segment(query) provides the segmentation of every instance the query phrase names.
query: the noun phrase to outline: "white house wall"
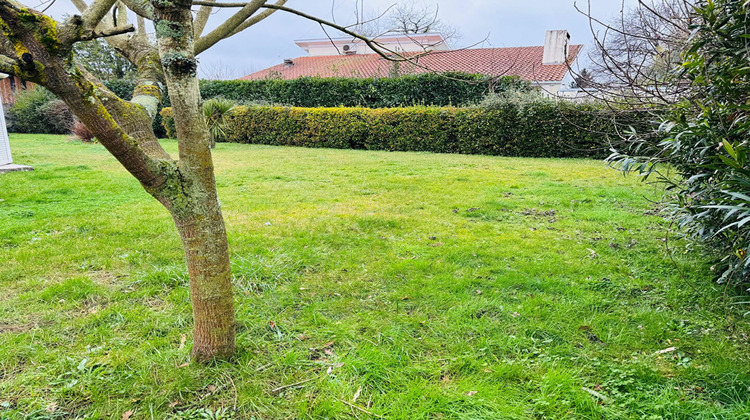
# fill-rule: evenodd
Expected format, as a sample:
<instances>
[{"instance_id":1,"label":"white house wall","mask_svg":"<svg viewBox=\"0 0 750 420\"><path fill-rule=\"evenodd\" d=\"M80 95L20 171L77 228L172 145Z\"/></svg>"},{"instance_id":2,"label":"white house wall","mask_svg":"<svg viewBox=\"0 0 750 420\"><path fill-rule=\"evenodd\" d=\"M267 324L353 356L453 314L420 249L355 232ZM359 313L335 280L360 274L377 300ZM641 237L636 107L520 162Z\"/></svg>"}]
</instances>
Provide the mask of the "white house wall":
<instances>
[{"instance_id":1,"label":"white house wall","mask_svg":"<svg viewBox=\"0 0 750 420\"><path fill-rule=\"evenodd\" d=\"M448 46L439 34L420 34L418 35L405 35L394 37L383 37L375 39L379 45L394 52L422 52L426 49L436 51L448 50ZM298 46L306 51L309 56L323 56L342 55L346 53L344 47L347 45L355 47L349 53L358 54L371 54L376 52L368 47L364 41L357 39L336 38L332 39L300 40L295 42Z\"/></svg>"}]
</instances>

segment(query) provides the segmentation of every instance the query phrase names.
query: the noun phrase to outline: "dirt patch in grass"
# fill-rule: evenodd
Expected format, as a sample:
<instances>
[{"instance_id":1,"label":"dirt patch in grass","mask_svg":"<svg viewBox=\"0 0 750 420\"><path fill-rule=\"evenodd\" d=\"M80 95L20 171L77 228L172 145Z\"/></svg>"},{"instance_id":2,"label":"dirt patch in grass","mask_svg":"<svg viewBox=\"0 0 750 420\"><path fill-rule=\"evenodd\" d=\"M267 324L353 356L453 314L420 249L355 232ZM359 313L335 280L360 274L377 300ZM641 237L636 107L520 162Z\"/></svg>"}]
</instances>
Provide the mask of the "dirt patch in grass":
<instances>
[{"instance_id":1,"label":"dirt patch in grass","mask_svg":"<svg viewBox=\"0 0 750 420\"><path fill-rule=\"evenodd\" d=\"M0 334L9 333L20 333L29 331L40 327L40 324L36 323L29 323L15 324L4 322L0 322Z\"/></svg>"}]
</instances>

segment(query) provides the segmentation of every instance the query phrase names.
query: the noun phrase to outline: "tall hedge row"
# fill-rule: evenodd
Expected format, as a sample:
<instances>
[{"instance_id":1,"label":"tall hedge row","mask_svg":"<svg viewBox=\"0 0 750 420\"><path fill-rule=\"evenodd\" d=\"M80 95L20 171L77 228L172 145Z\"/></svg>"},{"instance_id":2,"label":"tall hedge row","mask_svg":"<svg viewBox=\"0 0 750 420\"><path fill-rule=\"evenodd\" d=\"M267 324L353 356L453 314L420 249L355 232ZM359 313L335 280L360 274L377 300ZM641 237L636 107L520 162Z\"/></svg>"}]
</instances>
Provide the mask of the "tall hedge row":
<instances>
[{"instance_id":1,"label":"tall hedge row","mask_svg":"<svg viewBox=\"0 0 750 420\"><path fill-rule=\"evenodd\" d=\"M261 102L303 107L336 107L340 106L353 107L383 108L421 105L444 106L465 106L479 102L491 91L496 93L512 90L526 90L530 88L528 84L515 77L492 77L459 73L410 75L394 78L321 78L305 77L293 80L234 80L226 81L204 80L200 81L200 88L203 99L222 97L242 103ZM135 86L133 82L118 80L104 83L121 98L130 99ZM164 102L164 106L169 106L168 94Z\"/></svg>"},{"instance_id":2,"label":"tall hedge row","mask_svg":"<svg viewBox=\"0 0 750 420\"><path fill-rule=\"evenodd\" d=\"M201 81L201 93L205 99L219 96L240 102L261 101L300 107L353 107L384 108L423 105L444 106L462 106L477 103L491 91L500 92L509 90L528 89L528 84L515 77L490 78L486 76L457 73L433 74L411 75L394 78L321 78L305 77L293 80L213 81L205 80Z\"/></svg>"},{"instance_id":3,"label":"tall hedge row","mask_svg":"<svg viewBox=\"0 0 750 420\"><path fill-rule=\"evenodd\" d=\"M552 101L527 104L510 103L493 109L441 107L417 107L384 109L346 108L237 107L230 118L227 129L227 141L237 143L398 151L418 151L527 157L603 158L609 155L610 140L615 138L611 113L591 105L560 106ZM648 123L646 113L622 116L617 124L641 126ZM166 108L164 113L166 125L174 124L169 116L172 109Z\"/></svg>"}]
</instances>

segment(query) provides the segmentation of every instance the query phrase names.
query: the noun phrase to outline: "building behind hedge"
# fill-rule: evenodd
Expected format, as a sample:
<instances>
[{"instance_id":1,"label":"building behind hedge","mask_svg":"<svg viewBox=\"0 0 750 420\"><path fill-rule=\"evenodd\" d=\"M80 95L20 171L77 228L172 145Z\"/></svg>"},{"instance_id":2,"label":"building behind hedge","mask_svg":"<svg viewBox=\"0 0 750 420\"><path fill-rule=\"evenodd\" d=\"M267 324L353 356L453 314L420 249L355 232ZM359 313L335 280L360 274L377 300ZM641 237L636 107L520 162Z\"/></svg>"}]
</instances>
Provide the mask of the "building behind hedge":
<instances>
[{"instance_id":1,"label":"building behind hedge","mask_svg":"<svg viewBox=\"0 0 750 420\"><path fill-rule=\"evenodd\" d=\"M291 80L303 77L323 77L380 78L436 72L441 73L457 72L495 76L516 76L554 96L572 79L570 71L582 49L583 45L570 45L570 34L565 30L547 31L544 46L501 48L475 48L450 50L440 34L416 34L381 37L376 40L383 48L414 60L395 62L384 58L377 54L361 40L348 38L304 40L295 43L307 52L307 56L285 60L280 64L243 77L244 80L278 79Z\"/></svg>"}]
</instances>

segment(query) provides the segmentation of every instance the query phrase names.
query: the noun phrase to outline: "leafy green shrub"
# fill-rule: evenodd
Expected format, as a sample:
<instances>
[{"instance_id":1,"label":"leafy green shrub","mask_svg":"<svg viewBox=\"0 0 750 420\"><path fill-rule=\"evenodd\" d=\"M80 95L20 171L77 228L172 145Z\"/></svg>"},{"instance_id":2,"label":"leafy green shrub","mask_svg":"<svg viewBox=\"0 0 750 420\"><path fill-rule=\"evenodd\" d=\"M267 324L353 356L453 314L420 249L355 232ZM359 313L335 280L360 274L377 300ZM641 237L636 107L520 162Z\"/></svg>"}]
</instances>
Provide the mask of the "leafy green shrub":
<instances>
[{"instance_id":1,"label":"leafy green shrub","mask_svg":"<svg viewBox=\"0 0 750 420\"><path fill-rule=\"evenodd\" d=\"M225 81L203 80L199 83L203 100L219 97L252 106L279 104L302 107L358 107L379 108L404 107L421 105L440 106L467 106L479 103L490 93L519 92L528 92L532 90L529 84L516 77L493 77L473 74L457 73L410 75L392 78L328 78L306 77L293 80L233 80ZM130 100L135 86L135 82L124 80L105 81L106 86L121 98ZM160 115L154 120L154 129L158 137L171 135L164 131ZM162 104L165 108L170 106L170 100L167 93Z\"/></svg>"},{"instance_id":2,"label":"leafy green shrub","mask_svg":"<svg viewBox=\"0 0 750 420\"><path fill-rule=\"evenodd\" d=\"M715 0L710 2L700 2L695 11L695 31L683 53L683 63L676 76L690 82L690 95L673 106L667 118L651 132L637 131L627 148L616 151L608 160L628 172L636 172L655 177L667 184L670 191L668 202L672 219L692 237L709 246L717 260L714 268L721 282L750 282L750 259L746 256L750 245L750 164L748 160L750 127L750 52L747 48L747 40L750 35L747 25L748 3L729 0ZM655 132L663 140L656 145L644 139L643 135Z\"/></svg>"},{"instance_id":3,"label":"leafy green shrub","mask_svg":"<svg viewBox=\"0 0 750 420\"><path fill-rule=\"evenodd\" d=\"M171 107L165 107L160 111L159 115L161 118L162 125L165 136L172 139L176 138L176 129L174 121L174 116L173 111Z\"/></svg>"},{"instance_id":4,"label":"leafy green shrub","mask_svg":"<svg viewBox=\"0 0 750 420\"><path fill-rule=\"evenodd\" d=\"M371 109L367 108L302 108L238 106L227 121L227 142L294 146L403 151L416 151L532 157L607 157L609 148L608 133L614 133L611 111L592 105L563 105L549 100L523 105L507 101L504 106L492 108L419 107ZM647 125L646 114L624 115L620 124L642 126ZM162 113L168 131L172 130L171 109L165 109Z\"/></svg>"},{"instance_id":5,"label":"leafy green shrub","mask_svg":"<svg viewBox=\"0 0 750 420\"><path fill-rule=\"evenodd\" d=\"M69 133L73 123L73 116L64 103L56 98L52 93L45 89L38 86L34 89L21 91L16 95L17 101L9 110L12 121L11 130L18 133L63 134Z\"/></svg>"},{"instance_id":6,"label":"leafy green shrub","mask_svg":"<svg viewBox=\"0 0 750 420\"><path fill-rule=\"evenodd\" d=\"M221 98L213 98L206 101L202 104L201 111L205 120L206 125L209 132L212 149L217 141L224 141L226 137L227 120L230 114L237 104L232 101Z\"/></svg>"},{"instance_id":7,"label":"leafy green shrub","mask_svg":"<svg viewBox=\"0 0 750 420\"><path fill-rule=\"evenodd\" d=\"M131 80L125 79L116 79L114 80L107 80L103 82L106 87L115 94L122 99L127 100L131 100L134 90L136 86L136 82Z\"/></svg>"},{"instance_id":8,"label":"leafy green shrub","mask_svg":"<svg viewBox=\"0 0 750 420\"><path fill-rule=\"evenodd\" d=\"M531 91L530 85L516 77L493 77L475 74L455 73L410 75L391 78L329 78L307 77L291 80L270 79L264 80L201 80L200 87L202 99L220 97L244 104L256 103L265 104L284 104L289 106L310 107L335 107L339 106L381 108L422 105L441 106L466 106L478 103L488 94L515 91ZM105 81L106 86L123 99L129 100L135 86L135 82L124 80ZM167 94L162 104L166 107L170 106L169 98Z\"/></svg>"}]
</instances>

